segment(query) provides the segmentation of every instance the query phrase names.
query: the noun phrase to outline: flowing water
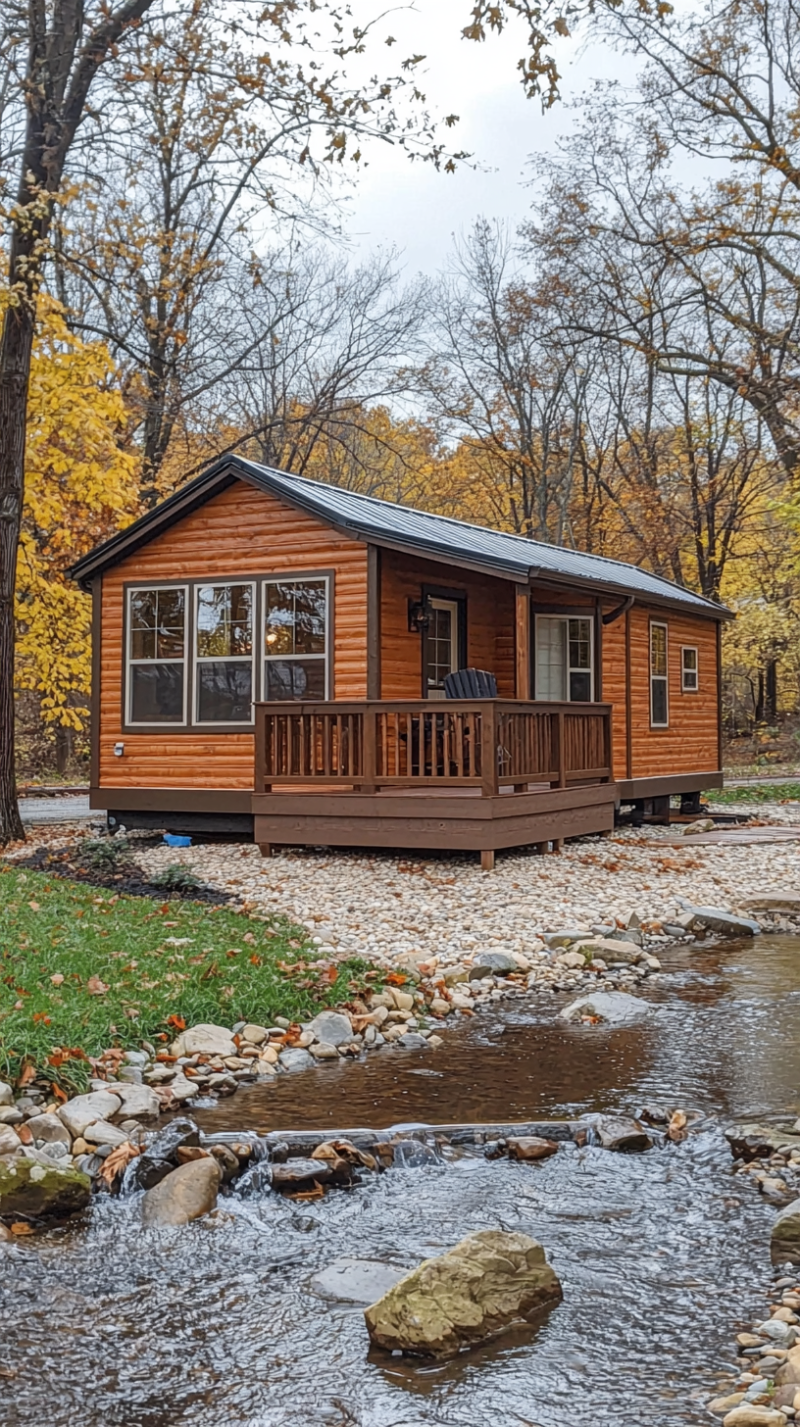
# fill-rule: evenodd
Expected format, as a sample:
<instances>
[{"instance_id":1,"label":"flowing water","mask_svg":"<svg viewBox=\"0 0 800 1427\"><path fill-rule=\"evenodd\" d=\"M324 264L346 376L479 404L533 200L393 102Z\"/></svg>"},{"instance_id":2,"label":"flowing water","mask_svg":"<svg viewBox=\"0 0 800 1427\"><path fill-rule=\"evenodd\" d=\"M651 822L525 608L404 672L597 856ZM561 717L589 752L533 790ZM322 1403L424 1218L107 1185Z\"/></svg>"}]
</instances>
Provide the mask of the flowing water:
<instances>
[{"instance_id":1,"label":"flowing water","mask_svg":"<svg viewBox=\"0 0 800 1427\"><path fill-rule=\"evenodd\" d=\"M800 938L761 938L752 942L670 953L670 978L644 989L653 1011L643 1023L615 1030L556 1022L561 997L531 999L464 1022L439 1053L390 1051L362 1062L282 1078L276 1085L245 1091L198 1116L207 1130L379 1126L418 1121L518 1120L617 1109L636 1112L647 1102L698 1110L707 1116L684 1144L629 1157L569 1146L542 1164L516 1164L453 1152L426 1168L398 1168L308 1204L271 1194L224 1198L213 1216L183 1229L143 1230L136 1198L98 1201L87 1221L0 1249L0 1425L8 1427L252 1427L600 1427L683 1427L709 1420L701 1404L732 1361L733 1331L762 1307L772 1210L748 1182L731 1177L731 1156L719 1128L728 1119L800 1111ZM408 1267L486 1226L522 1230L542 1240L564 1286L564 1300L537 1330L525 1329L441 1366L369 1352L361 1309L319 1299L308 1287L314 1273L340 1256L356 1256Z\"/></svg>"}]
</instances>

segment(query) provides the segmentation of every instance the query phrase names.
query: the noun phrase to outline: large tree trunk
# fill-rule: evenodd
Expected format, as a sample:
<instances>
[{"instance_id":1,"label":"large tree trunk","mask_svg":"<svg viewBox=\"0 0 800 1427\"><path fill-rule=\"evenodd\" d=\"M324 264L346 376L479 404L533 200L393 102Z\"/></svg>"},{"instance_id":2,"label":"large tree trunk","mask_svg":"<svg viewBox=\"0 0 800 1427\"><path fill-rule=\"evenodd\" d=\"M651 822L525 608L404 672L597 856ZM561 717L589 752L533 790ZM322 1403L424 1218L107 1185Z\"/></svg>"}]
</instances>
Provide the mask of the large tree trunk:
<instances>
[{"instance_id":1,"label":"large tree trunk","mask_svg":"<svg viewBox=\"0 0 800 1427\"><path fill-rule=\"evenodd\" d=\"M14 669L15 623L14 611L18 544L22 517L26 413L34 324L33 306L23 300L18 306L9 306L6 311L0 343L0 844L25 837L17 803L15 764L15 724Z\"/></svg>"}]
</instances>

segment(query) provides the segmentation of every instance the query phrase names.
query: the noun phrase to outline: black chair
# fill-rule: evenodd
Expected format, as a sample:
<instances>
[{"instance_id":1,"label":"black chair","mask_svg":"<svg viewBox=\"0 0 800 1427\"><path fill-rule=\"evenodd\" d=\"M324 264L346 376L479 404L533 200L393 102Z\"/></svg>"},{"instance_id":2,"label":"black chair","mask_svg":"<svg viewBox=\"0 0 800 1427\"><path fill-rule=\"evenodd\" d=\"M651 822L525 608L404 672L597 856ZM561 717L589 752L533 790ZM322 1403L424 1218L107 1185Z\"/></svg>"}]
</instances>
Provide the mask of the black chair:
<instances>
[{"instance_id":1,"label":"black chair","mask_svg":"<svg viewBox=\"0 0 800 1427\"><path fill-rule=\"evenodd\" d=\"M446 699L455 699L497 698L496 676L489 672L473 668L468 668L450 673L444 678L443 685Z\"/></svg>"}]
</instances>

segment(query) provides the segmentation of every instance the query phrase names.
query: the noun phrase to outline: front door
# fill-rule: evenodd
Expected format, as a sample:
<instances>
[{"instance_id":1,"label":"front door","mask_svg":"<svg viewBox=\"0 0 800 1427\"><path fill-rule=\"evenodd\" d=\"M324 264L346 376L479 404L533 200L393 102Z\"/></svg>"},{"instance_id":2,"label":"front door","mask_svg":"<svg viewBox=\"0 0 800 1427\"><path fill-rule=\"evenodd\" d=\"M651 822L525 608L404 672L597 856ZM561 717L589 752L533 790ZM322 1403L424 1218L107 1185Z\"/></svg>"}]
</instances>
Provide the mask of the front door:
<instances>
[{"instance_id":1,"label":"front door","mask_svg":"<svg viewBox=\"0 0 800 1427\"><path fill-rule=\"evenodd\" d=\"M591 701L593 682L592 622L591 618L538 615L536 622L535 699L547 701Z\"/></svg>"},{"instance_id":2,"label":"front door","mask_svg":"<svg viewBox=\"0 0 800 1427\"><path fill-rule=\"evenodd\" d=\"M423 647L424 651L423 683L425 698L444 699L444 679L448 674L457 670L459 666L459 601L438 598L429 598L430 618Z\"/></svg>"}]
</instances>

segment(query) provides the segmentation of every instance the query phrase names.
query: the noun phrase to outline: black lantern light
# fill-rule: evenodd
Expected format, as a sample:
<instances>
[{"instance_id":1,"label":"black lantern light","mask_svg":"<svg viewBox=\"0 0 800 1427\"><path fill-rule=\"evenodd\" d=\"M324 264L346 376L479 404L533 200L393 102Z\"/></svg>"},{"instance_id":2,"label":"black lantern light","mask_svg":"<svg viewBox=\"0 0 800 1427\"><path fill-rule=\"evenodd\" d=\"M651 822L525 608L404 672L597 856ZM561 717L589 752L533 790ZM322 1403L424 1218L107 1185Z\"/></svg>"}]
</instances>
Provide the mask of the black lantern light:
<instances>
[{"instance_id":1,"label":"black lantern light","mask_svg":"<svg viewBox=\"0 0 800 1427\"><path fill-rule=\"evenodd\" d=\"M428 600L416 600L408 599L408 626L409 632L420 634L430 627L432 608Z\"/></svg>"}]
</instances>

